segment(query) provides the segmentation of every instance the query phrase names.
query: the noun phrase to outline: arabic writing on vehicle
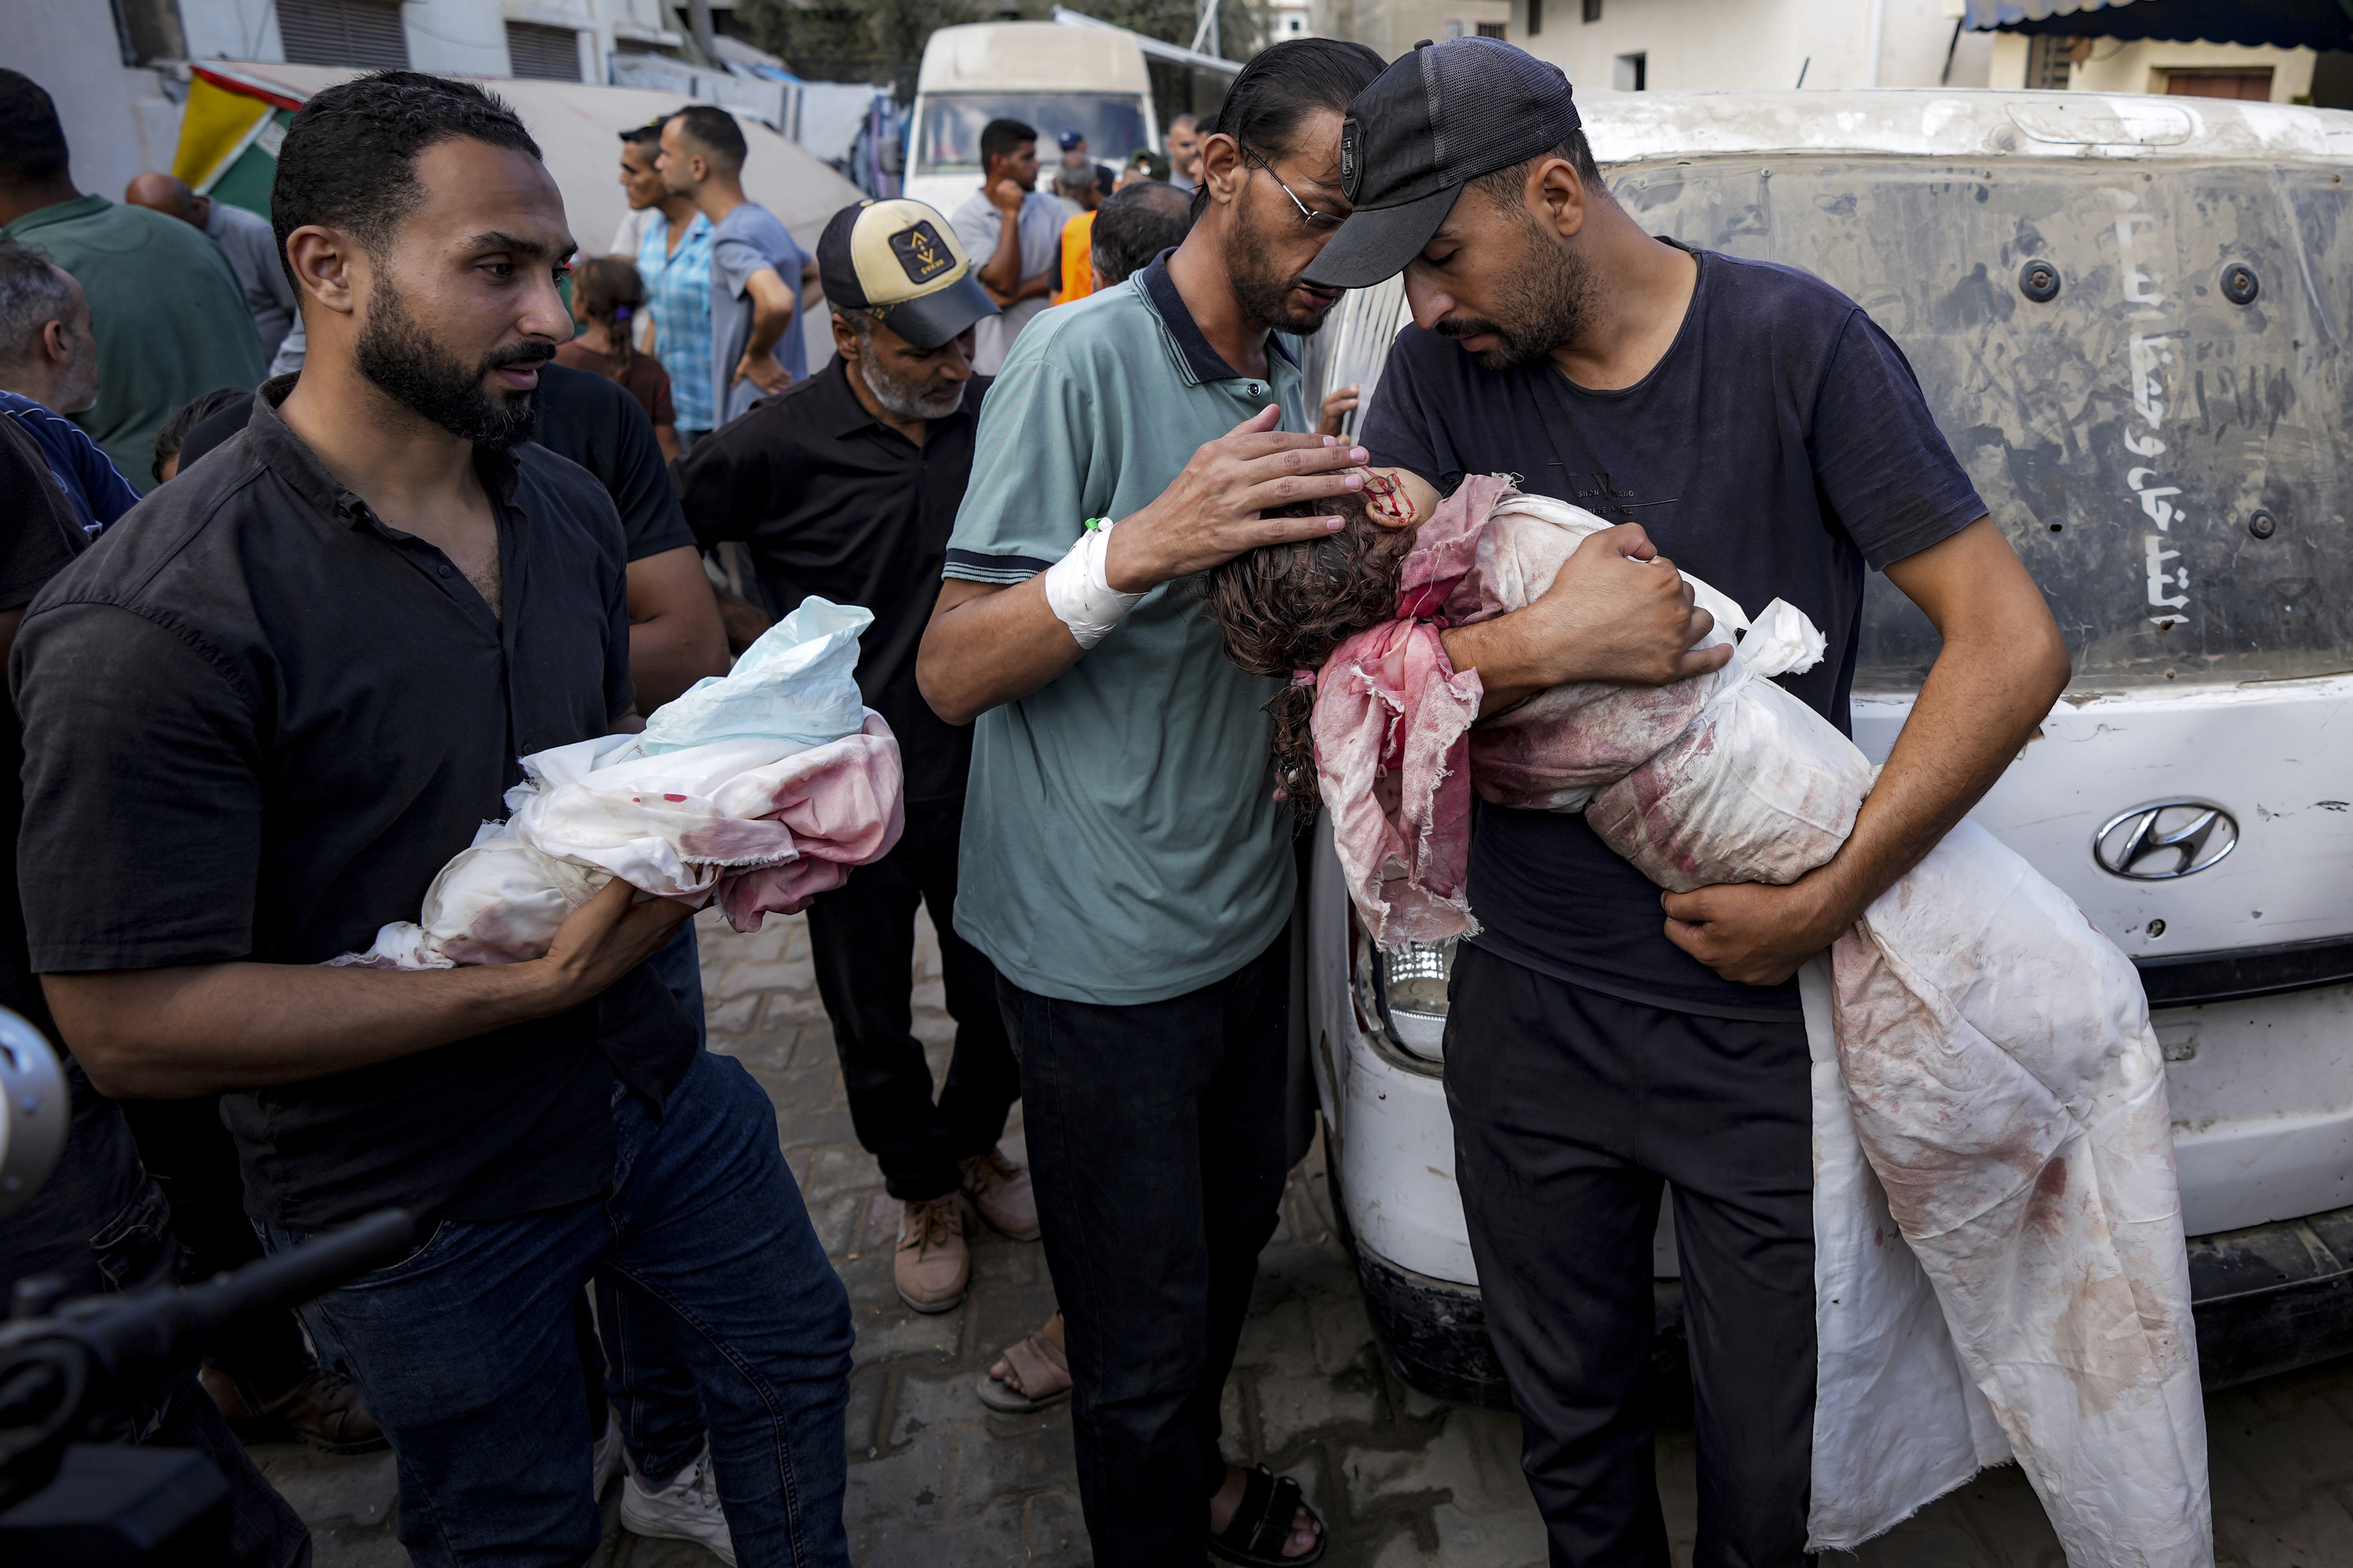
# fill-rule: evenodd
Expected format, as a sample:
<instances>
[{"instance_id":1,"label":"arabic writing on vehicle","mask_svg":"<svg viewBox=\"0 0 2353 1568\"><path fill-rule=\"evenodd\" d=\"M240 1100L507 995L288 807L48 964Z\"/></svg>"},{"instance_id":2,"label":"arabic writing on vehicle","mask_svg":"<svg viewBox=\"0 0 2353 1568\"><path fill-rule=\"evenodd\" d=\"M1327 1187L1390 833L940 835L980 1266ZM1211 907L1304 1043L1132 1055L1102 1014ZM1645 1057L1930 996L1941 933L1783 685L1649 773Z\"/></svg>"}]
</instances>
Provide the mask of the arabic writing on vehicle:
<instances>
[{"instance_id":1,"label":"arabic writing on vehicle","mask_svg":"<svg viewBox=\"0 0 2353 1568\"><path fill-rule=\"evenodd\" d=\"M2170 500L2181 493L2179 487L2166 483L2156 466L2136 466L2127 472L2127 483L2143 515L2157 531L2144 534L2146 591L2152 623L2161 627L2186 623L2189 618L2180 611L2189 603L2189 574L2179 549L2167 547L2171 523L2185 516ZM2128 335L2128 387L2132 410L2146 426L2146 432L2127 428L2122 438L2126 449L2137 457L2154 459L2167 452L2167 443L2157 434L2166 417L2164 369L2174 363L2176 331L2151 330ZM2118 207L2116 229L2123 297L2135 320L2163 321L2165 298L2155 286L2162 280L2137 260L2139 229L2157 221L2155 215L2130 210L2139 204L2138 192L2110 186L2104 191Z\"/></svg>"}]
</instances>

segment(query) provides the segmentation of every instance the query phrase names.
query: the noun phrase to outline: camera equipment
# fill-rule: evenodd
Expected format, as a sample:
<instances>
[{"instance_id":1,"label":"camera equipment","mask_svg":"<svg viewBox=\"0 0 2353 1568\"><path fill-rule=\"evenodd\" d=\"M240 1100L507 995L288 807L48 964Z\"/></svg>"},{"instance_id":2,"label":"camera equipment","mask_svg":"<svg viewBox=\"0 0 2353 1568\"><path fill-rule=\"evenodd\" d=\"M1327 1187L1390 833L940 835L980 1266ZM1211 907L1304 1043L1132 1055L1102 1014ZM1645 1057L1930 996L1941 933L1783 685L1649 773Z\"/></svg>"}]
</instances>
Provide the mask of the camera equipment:
<instances>
[{"instance_id":1,"label":"camera equipment","mask_svg":"<svg viewBox=\"0 0 2353 1568\"><path fill-rule=\"evenodd\" d=\"M166 1286L81 1299L54 1309L19 1284L18 1318L0 1327L0 1562L98 1568L118 1564L209 1563L222 1551L227 1485L204 1455L185 1450L78 1442L92 1422L195 1368L207 1343L224 1326L253 1313L288 1309L398 1258L411 1245L415 1228L408 1213L390 1209L322 1234L307 1244L184 1290Z\"/></svg>"},{"instance_id":2,"label":"camera equipment","mask_svg":"<svg viewBox=\"0 0 2353 1568\"><path fill-rule=\"evenodd\" d=\"M0 1008L0 1219L20 1207L40 1187L62 1153L71 1121L71 1097L58 1057L40 1033L15 1012Z\"/></svg>"}]
</instances>

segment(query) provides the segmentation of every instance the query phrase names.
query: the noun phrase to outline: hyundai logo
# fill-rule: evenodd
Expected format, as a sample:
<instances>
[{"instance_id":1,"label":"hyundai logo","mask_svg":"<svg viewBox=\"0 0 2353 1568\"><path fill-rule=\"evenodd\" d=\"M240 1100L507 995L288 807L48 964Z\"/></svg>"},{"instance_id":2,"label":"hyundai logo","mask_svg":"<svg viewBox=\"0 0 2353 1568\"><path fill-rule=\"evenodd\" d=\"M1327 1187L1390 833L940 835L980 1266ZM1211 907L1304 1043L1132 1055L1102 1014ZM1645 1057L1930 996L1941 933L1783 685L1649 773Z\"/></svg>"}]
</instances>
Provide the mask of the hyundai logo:
<instances>
[{"instance_id":1,"label":"hyundai logo","mask_svg":"<svg viewBox=\"0 0 2353 1568\"><path fill-rule=\"evenodd\" d=\"M2208 869L2228 855L2238 842L2238 827L2233 818L2218 806L2200 800L2171 800L2140 806L2115 817L2098 831L2093 847L2094 858L2105 870L2123 878L2142 881L2170 880Z\"/></svg>"}]
</instances>

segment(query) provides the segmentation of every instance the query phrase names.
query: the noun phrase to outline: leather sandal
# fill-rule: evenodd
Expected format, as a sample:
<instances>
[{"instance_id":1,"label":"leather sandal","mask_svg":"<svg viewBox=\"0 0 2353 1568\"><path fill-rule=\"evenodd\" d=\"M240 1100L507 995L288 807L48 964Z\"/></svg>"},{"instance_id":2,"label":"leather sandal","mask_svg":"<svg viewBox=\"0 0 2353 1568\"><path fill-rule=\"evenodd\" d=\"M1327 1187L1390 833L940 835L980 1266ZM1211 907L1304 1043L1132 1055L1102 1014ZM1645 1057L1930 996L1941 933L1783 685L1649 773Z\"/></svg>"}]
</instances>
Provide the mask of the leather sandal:
<instances>
[{"instance_id":1,"label":"leather sandal","mask_svg":"<svg viewBox=\"0 0 2353 1568\"><path fill-rule=\"evenodd\" d=\"M1027 1414L1060 1404L1071 1396L1072 1383L1062 1351L1040 1332L1033 1332L1022 1340L1008 1346L1002 1354L1020 1385L1019 1390L986 1372L977 1388L981 1401L989 1410L1009 1414Z\"/></svg>"},{"instance_id":2,"label":"leather sandal","mask_svg":"<svg viewBox=\"0 0 2353 1568\"><path fill-rule=\"evenodd\" d=\"M1316 1530L1315 1546L1296 1557L1283 1555L1283 1548L1297 1527L1296 1520L1303 1506L1301 1489L1294 1478L1275 1476L1263 1463L1246 1473L1244 1494L1227 1529L1210 1537L1209 1552L1221 1561L1251 1568L1305 1568L1323 1558L1328 1541L1321 1518L1311 1509L1304 1510Z\"/></svg>"}]
</instances>

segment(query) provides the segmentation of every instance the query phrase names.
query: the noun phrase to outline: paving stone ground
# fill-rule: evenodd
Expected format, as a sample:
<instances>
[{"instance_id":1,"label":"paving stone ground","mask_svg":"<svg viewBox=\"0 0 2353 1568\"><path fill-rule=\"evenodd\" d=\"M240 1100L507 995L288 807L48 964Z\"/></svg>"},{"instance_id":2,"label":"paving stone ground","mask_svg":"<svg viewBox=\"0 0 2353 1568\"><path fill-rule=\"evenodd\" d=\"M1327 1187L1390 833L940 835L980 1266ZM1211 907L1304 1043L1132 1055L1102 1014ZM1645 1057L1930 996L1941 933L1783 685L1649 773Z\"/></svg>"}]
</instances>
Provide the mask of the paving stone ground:
<instances>
[{"instance_id":1,"label":"paving stone ground","mask_svg":"<svg viewBox=\"0 0 2353 1568\"><path fill-rule=\"evenodd\" d=\"M998 1348L1041 1323L1053 1308L1039 1247L986 1234L976 1240L974 1289L960 1310L930 1318L905 1309L891 1287L895 1209L852 1134L828 1030L815 995L803 921L775 921L760 935L737 936L706 916L701 927L712 1048L741 1059L776 1103L780 1138L819 1234L850 1290L859 1332L849 1420L849 1524L854 1557L865 1568L964 1568L964 1564L1078 1568L1089 1562L1074 1485L1067 1409L1012 1420L986 1413L973 1391ZM1229 1457L1294 1475L1329 1526L1335 1568L1515 1568L1545 1562L1544 1538L1517 1467L1518 1422L1507 1414L1448 1406L1404 1387L1381 1366L1345 1254L1334 1237L1319 1155L1313 1153L1291 1179L1225 1402ZM2314 1568L2353 1563L2353 1357L2209 1397L2218 1560L2223 1568ZM1848 1559L1862 1568L2063 1568L2063 1559L2031 1489L2014 1467L1989 1473ZM319 1568L397 1568L408 1560L391 1532L395 1494L388 1456L334 1460L292 1446L261 1446L256 1457L316 1531ZM1695 1504L1692 1435L1672 1427L1662 1433L1657 1465L1678 1568L1690 1563ZM702 1568L715 1561L697 1548L628 1536L608 1493L599 1568ZM924 926L918 957L917 1029L942 1073L952 1028L943 1011L935 945Z\"/></svg>"}]
</instances>

